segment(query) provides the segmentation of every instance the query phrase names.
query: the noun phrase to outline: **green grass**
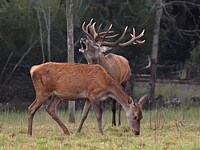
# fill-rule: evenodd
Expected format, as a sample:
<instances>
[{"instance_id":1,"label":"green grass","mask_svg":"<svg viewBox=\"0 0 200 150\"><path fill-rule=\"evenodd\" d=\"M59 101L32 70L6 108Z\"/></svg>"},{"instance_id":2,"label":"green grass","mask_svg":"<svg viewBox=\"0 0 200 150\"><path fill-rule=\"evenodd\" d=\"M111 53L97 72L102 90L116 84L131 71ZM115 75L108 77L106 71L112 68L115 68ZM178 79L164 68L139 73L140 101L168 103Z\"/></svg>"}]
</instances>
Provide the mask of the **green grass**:
<instances>
[{"instance_id":1,"label":"green grass","mask_svg":"<svg viewBox=\"0 0 200 150\"><path fill-rule=\"evenodd\" d=\"M31 137L27 136L27 113L4 112L0 112L0 149L11 150L26 149L24 150L40 149L44 150L49 149L78 149L86 149L95 150L106 149L110 150L119 149L125 150L142 149L142 150L149 149L153 150L172 149L184 150L193 149L191 150L200 149L200 110L198 107L184 108L155 110L151 112L147 111L144 111L144 117L141 124L141 135L138 137L134 136L127 125L126 119L124 113L122 117L123 124L118 127L112 127L111 122L111 112L109 111L104 112L103 117L103 127L104 135L99 134L97 128L97 122L94 113L91 111L84 125L81 133L76 133L76 128L82 112L76 112L76 124L69 124L68 121L66 112L58 112L58 116L64 121L70 131L71 135L67 136L64 135L59 127L45 111L39 111L35 116L33 126L33 136ZM150 126L150 115L151 113L151 127Z\"/></svg>"},{"instance_id":2,"label":"green grass","mask_svg":"<svg viewBox=\"0 0 200 150\"><path fill-rule=\"evenodd\" d=\"M155 91L156 95L155 97L157 97L159 95L163 95L163 96L168 98L175 97L187 97L196 96L200 96L198 88L199 90L200 86L198 85L181 84L173 83L169 83L165 82L167 83L156 83ZM148 88L148 83L136 83L135 86L134 91L134 95L143 95L144 93Z\"/></svg>"},{"instance_id":3,"label":"green grass","mask_svg":"<svg viewBox=\"0 0 200 150\"><path fill-rule=\"evenodd\" d=\"M195 89L199 89L199 85L189 85L168 83L162 84L161 83L156 85L156 91L157 95L163 95L167 97L180 97L178 96L184 97L197 96L199 95L199 91Z\"/></svg>"}]
</instances>

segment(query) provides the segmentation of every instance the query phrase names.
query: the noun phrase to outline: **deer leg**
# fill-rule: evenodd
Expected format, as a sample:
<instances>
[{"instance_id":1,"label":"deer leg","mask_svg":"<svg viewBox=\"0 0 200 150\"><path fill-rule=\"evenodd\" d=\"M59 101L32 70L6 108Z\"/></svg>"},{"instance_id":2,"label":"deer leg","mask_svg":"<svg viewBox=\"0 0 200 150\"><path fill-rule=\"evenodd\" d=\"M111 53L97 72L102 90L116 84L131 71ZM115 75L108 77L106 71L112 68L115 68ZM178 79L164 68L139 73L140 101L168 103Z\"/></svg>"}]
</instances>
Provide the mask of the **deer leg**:
<instances>
[{"instance_id":1,"label":"deer leg","mask_svg":"<svg viewBox=\"0 0 200 150\"><path fill-rule=\"evenodd\" d=\"M116 126L116 102L113 98L112 101L112 127L113 125Z\"/></svg>"},{"instance_id":2,"label":"deer leg","mask_svg":"<svg viewBox=\"0 0 200 150\"><path fill-rule=\"evenodd\" d=\"M122 125L121 124L121 111L122 107L118 102L118 126ZM127 82L124 82L121 84L124 89L126 89L127 85Z\"/></svg>"},{"instance_id":3,"label":"deer leg","mask_svg":"<svg viewBox=\"0 0 200 150\"><path fill-rule=\"evenodd\" d=\"M105 110L102 108L105 108L104 104L101 100L99 103L99 107L102 114L103 114L103 110Z\"/></svg>"},{"instance_id":4,"label":"deer leg","mask_svg":"<svg viewBox=\"0 0 200 150\"><path fill-rule=\"evenodd\" d=\"M102 125L102 111L97 101L95 100L97 99L90 101L91 104L95 112L98 124L99 131L102 135L103 134Z\"/></svg>"},{"instance_id":5,"label":"deer leg","mask_svg":"<svg viewBox=\"0 0 200 150\"><path fill-rule=\"evenodd\" d=\"M64 124L58 117L56 114L56 111L55 113L58 104L59 104L61 100L56 96L54 96L52 100L51 100L49 104L46 108L46 110L51 116L58 124L62 129L64 133L64 134L69 135L70 135L70 134L67 128Z\"/></svg>"},{"instance_id":6,"label":"deer leg","mask_svg":"<svg viewBox=\"0 0 200 150\"><path fill-rule=\"evenodd\" d=\"M78 126L77 131L78 132L80 132L82 128L83 124L87 117L90 109L91 107L91 105L89 101L90 100L86 100L82 114L81 120Z\"/></svg>"},{"instance_id":7,"label":"deer leg","mask_svg":"<svg viewBox=\"0 0 200 150\"><path fill-rule=\"evenodd\" d=\"M32 136L32 125L34 116L36 112L41 106L46 99L44 98L37 98L37 96L35 100L28 108L28 116L29 114L28 121L28 135L31 136Z\"/></svg>"},{"instance_id":8,"label":"deer leg","mask_svg":"<svg viewBox=\"0 0 200 150\"><path fill-rule=\"evenodd\" d=\"M118 126L122 125L121 124L121 110L122 108L120 104L118 104Z\"/></svg>"}]
</instances>

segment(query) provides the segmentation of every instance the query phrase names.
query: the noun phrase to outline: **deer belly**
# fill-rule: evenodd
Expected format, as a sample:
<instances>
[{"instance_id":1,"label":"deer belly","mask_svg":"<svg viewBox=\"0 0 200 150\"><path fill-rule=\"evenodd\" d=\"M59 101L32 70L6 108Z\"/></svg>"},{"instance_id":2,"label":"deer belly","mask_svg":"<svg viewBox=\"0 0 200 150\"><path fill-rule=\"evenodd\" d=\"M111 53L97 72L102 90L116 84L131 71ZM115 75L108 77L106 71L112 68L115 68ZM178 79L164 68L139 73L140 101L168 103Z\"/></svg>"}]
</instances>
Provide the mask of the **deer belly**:
<instances>
[{"instance_id":1,"label":"deer belly","mask_svg":"<svg viewBox=\"0 0 200 150\"><path fill-rule=\"evenodd\" d=\"M112 96L109 96L109 94L107 94L99 97L98 98L99 101L103 101Z\"/></svg>"},{"instance_id":2,"label":"deer belly","mask_svg":"<svg viewBox=\"0 0 200 150\"><path fill-rule=\"evenodd\" d=\"M88 94L86 90L85 91L77 92L54 92L55 96L56 94L57 96L63 98L61 99L72 100L84 99L88 97Z\"/></svg>"}]
</instances>

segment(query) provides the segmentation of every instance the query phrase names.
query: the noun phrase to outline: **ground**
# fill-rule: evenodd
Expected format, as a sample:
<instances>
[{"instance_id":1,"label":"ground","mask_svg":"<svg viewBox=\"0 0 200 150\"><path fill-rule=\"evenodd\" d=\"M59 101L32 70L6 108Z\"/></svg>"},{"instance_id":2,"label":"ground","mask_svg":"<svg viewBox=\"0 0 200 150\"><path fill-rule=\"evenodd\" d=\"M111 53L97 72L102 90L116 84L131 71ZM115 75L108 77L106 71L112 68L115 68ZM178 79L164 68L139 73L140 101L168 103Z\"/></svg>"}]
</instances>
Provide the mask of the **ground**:
<instances>
[{"instance_id":1,"label":"ground","mask_svg":"<svg viewBox=\"0 0 200 150\"><path fill-rule=\"evenodd\" d=\"M67 117L68 113L63 111L58 112L59 117L64 121L70 131L71 135L67 136L63 135L62 131L59 127L45 111L41 110L35 115L33 126L33 136L29 137L27 134L27 116L26 112L22 112L18 113L14 112L0 112L0 149L10 149L8 150L17 149L67 149L125 149L123 150L131 149L148 149L179 149L183 150L194 149L200 149L200 111L198 107L178 107L180 108L157 109L150 111L144 111L144 117L141 123L141 135L137 137L130 131L125 118L124 111L122 117L122 125L118 127L113 127L111 124L111 111L105 111L103 115L103 128L104 134L102 135L98 132L96 119L94 113L91 111L84 125L81 133L76 133L76 129L81 115L80 111L76 112L76 124L71 124L67 123Z\"/></svg>"}]
</instances>

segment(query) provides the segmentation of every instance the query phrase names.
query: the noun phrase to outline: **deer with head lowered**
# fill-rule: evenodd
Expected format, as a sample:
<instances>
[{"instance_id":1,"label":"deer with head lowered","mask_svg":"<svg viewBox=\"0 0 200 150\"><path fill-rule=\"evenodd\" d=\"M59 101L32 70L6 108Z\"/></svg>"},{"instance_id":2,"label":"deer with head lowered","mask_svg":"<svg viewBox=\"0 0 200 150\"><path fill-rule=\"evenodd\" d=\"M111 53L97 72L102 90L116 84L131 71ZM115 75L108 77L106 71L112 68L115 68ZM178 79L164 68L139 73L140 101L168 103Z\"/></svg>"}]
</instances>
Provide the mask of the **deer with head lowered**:
<instances>
[{"instance_id":1,"label":"deer with head lowered","mask_svg":"<svg viewBox=\"0 0 200 150\"><path fill-rule=\"evenodd\" d=\"M135 36L135 30L133 27L133 32L131 35L132 38L128 41L126 42L122 42L128 28L128 27L125 28L122 35L114 42L110 42L105 40L107 39L111 39L119 35L117 34L111 35L109 34L113 34L113 30L111 32L112 24L110 26L107 31L100 32L100 29L102 24L100 24L97 31L96 32L95 26L96 22L92 23L93 19L92 18L85 28L85 21L82 25L82 29L85 34L86 34L86 38L81 38L80 42L81 46L82 47L78 50L83 53L88 63L99 64L104 67L106 71L110 73L122 86L122 87L126 89L127 85L127 83L130 79L131 71L128 60L122 56L111 53L104 55L103 51L104 52L108 51L112 47L118 46L122 47L127 46L133 44L142 43L146 42L144 40L142 41L138 40L144 35L144 30L137 36ZM112 114L113 112L112 121L112 125L116 125L116 101L112 99ZM119 126L121 123L121 108L119 105L119 109L118 124Z\"/></svg>"},{"instance_id":2,"label":"deer with head lowered","mask_svg":"<svg viewBox=\"0 0 200 150\"><path fill-rule=\"evenodd\" d=\"M31 76L36 93L36 97L34 102L28 107L28 135L32 135L32 128L33 118L36 112L40 107L50 96L52 97L49 103L46 108L46 110L50 115L58 124L63 130L64 134L69 135L70 133L64 123L60 120L56 114L56 108L61 100L70 100L87 99L84 107L82 116L81 121L77 129L77 133L81 131L83 124L86 118L91 107L92 106L96 115L98 126L99 132L103 134L102 127L102 113L99 106L99 101L102 101L109 97L111 97L121 104L126 114L127 120L129 124L131 129L135 135L140 135L140 121L142 118L142 106L145 102L148 99L149 95L144 95L138 102L134 102L132 98L128 95L126 93L119 83L108 74L103 67L97 64L87 64L65 63L59 63L50 62L38 65L32 67L30 71Z\"/></svg>"}]
</instances>

